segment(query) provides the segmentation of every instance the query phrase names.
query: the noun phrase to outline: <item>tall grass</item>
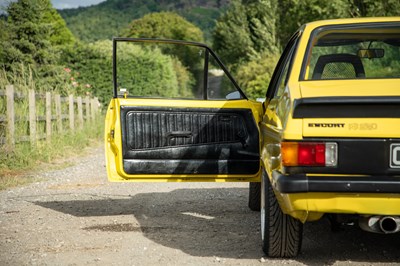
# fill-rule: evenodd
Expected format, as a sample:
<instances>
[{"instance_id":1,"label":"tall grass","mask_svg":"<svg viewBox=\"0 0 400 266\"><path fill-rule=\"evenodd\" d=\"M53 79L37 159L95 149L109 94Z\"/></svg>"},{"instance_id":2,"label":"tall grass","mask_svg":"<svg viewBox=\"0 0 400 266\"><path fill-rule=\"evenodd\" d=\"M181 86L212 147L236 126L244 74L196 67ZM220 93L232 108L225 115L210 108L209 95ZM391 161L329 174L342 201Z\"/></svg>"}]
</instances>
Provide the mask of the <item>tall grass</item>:
<instances>
[{"instance_id":1,"label":"tall grass","mask_svg":"<svg viewBox=\"0 0 400 266\"><path fill-rule=\"evenodd\" d=\"M8 150L8 146L0 146L0 190L8 187L17 185L32 181L28 178L20 175L33 170L43 169L44 165L47 169L54 161L63 161L67 158L81 156L85 152L85 148L101 144L103 133L103 116L98 116L93 122L85 124L82 130L75 132L69 131L61 135L53 135L51 140L38 141L36 145L32 145L28 142L23 142L16 145L13 150ZM61 165L58 162L57 166Z\"/></svg>"},{"instance_id":2,"label":"tall grass","mask_svg":"<svg viewBox=\"0 0 400 266\"><path fill-rule=\"evenodd\" d=\"M52 122L52 135L50 140L39 140L33 144L29 142L17 142L13 148L6 145L0 145L0 189L20 184L29 181L29 178L21 178L21 172L24 173L33 169L43 168L43 165L49 166L55 161L59 161L72 156L81 155L85 148L94 145L99 145L103 134L103 123L104 119L102 115L98 115L94 121L86 121L81 129L76 128L74 132L67 130L68 126L68 121L63 121L64 132L57 132L57 124ZM6 85L10 84L14 85L16 92L25 93L30 89L34 89L37 93L44 93L50 89L39 85L42 81L38 82L30 68L20 64L20 68L10 73L0 69L0 89L5 89ZM29 124L24 118L28 117L28 104L27 99L20 99L15 104L15 116L22 118L16 120L15 127L15 135L16 139L29 134ZM36 102L36 116L45 116L45 103L43 99ZM41 121L37 121L37 134L42 136L45 132L45 122ZM67 94L71 88L67 82L63 90L52 88L50 91L61 94ZM0 114L5 114L6 109L5 98L0 96ZM5 136L6 132L6 128L4 123L0 123L0 136ZM62 107L66 114L67 104L63 102Z\"/></svg>"},{"instance_id":3,"label":"tall grass","mask_svg":"<svg viewBox=\"0 0 400 266\"><path fill-rule=\"evenodd\" d=\"M64 134L53 135L50 141L46 140L38 141L35 146L28 142L17 143L12 151L6 145L0 147L0 176L2 171L30 169L34 168L39 163L49 163L56 159L66 158L64 157L79 155L84 149L84 148L94 144L99 144L102 138L103 132L103 117L98 117L95 121L84 125L82 130L74 132L69 131Z\"/></svg>"}]
</instances>

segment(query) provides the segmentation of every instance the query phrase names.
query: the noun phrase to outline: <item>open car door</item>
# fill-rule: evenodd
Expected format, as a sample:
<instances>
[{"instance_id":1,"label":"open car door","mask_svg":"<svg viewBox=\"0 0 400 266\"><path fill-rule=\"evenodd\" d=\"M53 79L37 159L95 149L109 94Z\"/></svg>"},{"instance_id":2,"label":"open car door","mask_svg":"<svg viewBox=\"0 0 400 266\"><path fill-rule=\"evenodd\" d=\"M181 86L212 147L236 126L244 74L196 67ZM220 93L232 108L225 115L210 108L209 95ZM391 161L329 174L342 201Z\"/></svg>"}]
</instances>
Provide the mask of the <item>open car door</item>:
<instances>
[{"instance_id":1,"label":"open car door","mask_svg":"<svg viewBox=\"0 0 400 266\"><path fill-rule=\"evenodd\" d=\"M237 84L213 51L204 44L180 41L124 38L113 38L113 66L114 94L107 111L105 125L105 146L107 170L109 181L259 181L260 161L259 123L262 107L260 103L248 100Z\"/></svg>"}]
</instances>

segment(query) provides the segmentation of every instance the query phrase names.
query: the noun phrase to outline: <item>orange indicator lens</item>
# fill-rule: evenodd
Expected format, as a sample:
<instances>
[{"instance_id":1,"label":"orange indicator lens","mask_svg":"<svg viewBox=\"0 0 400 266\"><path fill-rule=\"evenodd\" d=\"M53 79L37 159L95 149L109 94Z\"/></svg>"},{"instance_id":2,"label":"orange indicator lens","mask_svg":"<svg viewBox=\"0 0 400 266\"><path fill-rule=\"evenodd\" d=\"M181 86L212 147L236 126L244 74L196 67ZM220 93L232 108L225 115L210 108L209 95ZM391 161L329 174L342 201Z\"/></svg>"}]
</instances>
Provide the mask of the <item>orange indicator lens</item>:
<instances>
[{"instance_id":1,"label":"orange indicator lens","mask_svg":"<svg viewBox=\"0 0 400 266\"><path fill-rule=\"evenodd\" d=\"M282 164L285 166L297 166L298 164L298 143L292 142L283 142L282 141L281 146Z\"/></svg>"}]
</instances>

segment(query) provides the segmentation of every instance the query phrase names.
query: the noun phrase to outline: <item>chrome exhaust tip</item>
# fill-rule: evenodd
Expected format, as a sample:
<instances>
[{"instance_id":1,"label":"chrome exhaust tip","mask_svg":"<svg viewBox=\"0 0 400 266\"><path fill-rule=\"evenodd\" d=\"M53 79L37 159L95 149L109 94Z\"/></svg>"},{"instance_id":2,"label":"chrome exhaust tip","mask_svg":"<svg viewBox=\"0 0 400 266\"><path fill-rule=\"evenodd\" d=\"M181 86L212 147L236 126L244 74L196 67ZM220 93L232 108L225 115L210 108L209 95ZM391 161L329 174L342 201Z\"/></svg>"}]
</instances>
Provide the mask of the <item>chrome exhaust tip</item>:
<instances>
[{"instance_id":1,"label":"chrome exhaust tip","mask_svg":"<svg viewBox=\"0 0 400 266\"><path fill-rule=\"evenodd\" d=\"M400 218L398 217L384 216L386 217L382 217L379 221L380 228L385 234L394 233L400 231Z\"/></svg>"},{"instance_id":2,"label":"chrome exhaust tip","mask_svg":"<svg viewBox=\"0 0 400 266\"><path fill-rule=\"evenodd\" d=\"M400 217L396 216L364 216L359 218L359 224L360 228L366 231L375 233L388 234L395 233L400 231Z\"/></svg>"}]
</instances>

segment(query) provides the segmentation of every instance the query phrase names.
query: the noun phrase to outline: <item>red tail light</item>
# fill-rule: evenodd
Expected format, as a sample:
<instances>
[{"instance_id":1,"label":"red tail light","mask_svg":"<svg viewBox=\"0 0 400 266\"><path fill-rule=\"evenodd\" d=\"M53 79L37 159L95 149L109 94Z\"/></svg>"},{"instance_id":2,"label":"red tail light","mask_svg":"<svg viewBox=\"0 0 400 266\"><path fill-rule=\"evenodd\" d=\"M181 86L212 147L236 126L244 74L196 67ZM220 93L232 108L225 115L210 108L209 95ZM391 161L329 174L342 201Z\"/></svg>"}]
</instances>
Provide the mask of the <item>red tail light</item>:
<instances>
[{"instance_id":1,"label":"red tail light","mask_svg":"<svg viewBox=\"0 0 400 266\"><path fill-rule=\"evenodd\" d=\"M281 142L281 148L282 162L283 166L337 166L337 143L326 143L304 142Z\"/></svg>"}]
</instances>

